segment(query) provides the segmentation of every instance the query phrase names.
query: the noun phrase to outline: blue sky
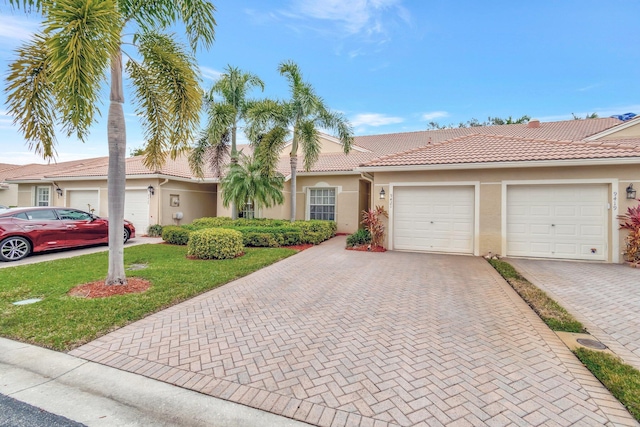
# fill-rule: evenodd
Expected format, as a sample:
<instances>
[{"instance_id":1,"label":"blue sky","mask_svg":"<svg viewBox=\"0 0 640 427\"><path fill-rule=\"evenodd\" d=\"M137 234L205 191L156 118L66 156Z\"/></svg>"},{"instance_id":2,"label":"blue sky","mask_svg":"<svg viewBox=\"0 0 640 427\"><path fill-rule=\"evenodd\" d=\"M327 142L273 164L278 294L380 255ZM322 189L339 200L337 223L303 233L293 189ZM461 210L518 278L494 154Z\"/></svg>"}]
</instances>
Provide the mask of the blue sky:
<instances>
[{"instance_id":1,"label":"blue sky","mask_svg":"<svg viewBox=\"0 0 640 427\"><path fill-rule=\"evenodd\" d=\"M304 74L331 108L343 112L353 125L356 135L425 130L430 120L446 124L491 116L528 115L545 121L571 119L571 112L583 116L594 111L601 116L631 112L640 113L640 51L636 45L640 0L617 1L575 0L527 2L500 1L376 0L247 0L216 0L217 40L209 51L197 53L204 87L208 88L227 64L255 73L265 81L266 90L254 96L287 97L286 81L276 72L280 61L291 59L298 63ZM0 65L4 78L15 48L37 28L38 19L8 9L6 4L0 7ZM21 164L42 161L31 154L6 112L4 94L0 94L0 162ZM95 125L88 141L84 144L59 136L58 161L107 155L106 120L102 119ZM139 147L144 143L137 119L127 106L128 147Z\"/></svg>"}]
</instances>

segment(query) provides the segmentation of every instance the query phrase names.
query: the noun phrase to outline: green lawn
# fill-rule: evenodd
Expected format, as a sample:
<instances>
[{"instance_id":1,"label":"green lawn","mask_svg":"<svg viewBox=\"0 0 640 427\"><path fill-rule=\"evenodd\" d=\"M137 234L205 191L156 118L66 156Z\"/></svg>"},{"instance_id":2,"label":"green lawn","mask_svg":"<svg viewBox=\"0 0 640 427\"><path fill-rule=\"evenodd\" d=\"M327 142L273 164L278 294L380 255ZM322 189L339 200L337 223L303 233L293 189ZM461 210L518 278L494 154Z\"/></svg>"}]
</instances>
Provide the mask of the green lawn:
<instances>
[{"instance_id":1,"label":"green lawn","mask_svg":"<svg viewBox=\"0 0 640 427\"><path fill-rule=\"evenodd\" d=\"M99 299L87 299L68 296L67 292L77 285L104 279L107 271L107 252L29 265L0 269L0 336L31 343L61 351L69 350L143 317L252 272L296 253L292 250L280 248L247 248L244 256L230 260L190 260L185 257L187 247L158 244L129 247L125 249L125 268L132 264L147 264L147 269L126 272L129 277L140 277L150 281L153 286L143 294L132 294ZM43 298L42 302L17 307L11 303L30 298Z\"/></svg>"}]
</instances>

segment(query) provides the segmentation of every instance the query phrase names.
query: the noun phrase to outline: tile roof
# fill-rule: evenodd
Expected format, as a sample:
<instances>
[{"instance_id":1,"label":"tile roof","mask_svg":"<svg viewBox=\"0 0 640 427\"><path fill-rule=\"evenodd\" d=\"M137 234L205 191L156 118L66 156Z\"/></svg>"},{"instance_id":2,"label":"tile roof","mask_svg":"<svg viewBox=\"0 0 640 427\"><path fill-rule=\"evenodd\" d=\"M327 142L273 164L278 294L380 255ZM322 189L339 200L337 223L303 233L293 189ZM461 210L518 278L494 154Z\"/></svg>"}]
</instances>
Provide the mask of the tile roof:
<instances>
[{"instance_id":1,"label":"tile roof","mask_svg":"<svg viewBox=\"0 0 640 427\"><path fill-rule=\"evenodd\" d=\"M560 140L582 140L587 137L625 122L612 118L600 118L602 119L574 120L554 122L540 122L540 126L536 128L531 128L526 124L519 124L447 129L376 135L360 136L356 137L354 142L359 146L377 153L378 156L402 152L414 148L427 145L429 141L436 143L463 136L478 133L503 135L526 138L536 138Z\"/></svg>"},{"instance_id":2,"label":"tile roof","mask_svg":"<svg viewBox=\"0 0 640 427\"><path fill-rule=\"evenodd\" d=\"M491 163L526 161L537 161L583 159L598 159L611 158L640 157L640 144L621 144L617 141L600 141L590 142L562 140L523 138L519 137L476 133L412 149L399 153L378 158L361 165L366 167L456 164Z\"/></svg>"}]
</instances>

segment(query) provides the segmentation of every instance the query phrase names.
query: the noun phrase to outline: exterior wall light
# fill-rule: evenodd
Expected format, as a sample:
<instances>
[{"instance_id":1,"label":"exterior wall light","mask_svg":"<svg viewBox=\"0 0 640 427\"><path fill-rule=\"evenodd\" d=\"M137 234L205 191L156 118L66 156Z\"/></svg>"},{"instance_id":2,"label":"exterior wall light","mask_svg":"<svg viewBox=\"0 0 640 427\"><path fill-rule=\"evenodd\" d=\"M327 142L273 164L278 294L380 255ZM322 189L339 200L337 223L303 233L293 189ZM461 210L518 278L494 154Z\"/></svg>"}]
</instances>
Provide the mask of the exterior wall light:
<instances>
[{"instance_id":1,"label":"exterior wall light","mask_svg":"<svg viewBox=\"0 0 640 427\"><path fill-rule=\"evenodd\" d=\"M58 196L58 197L62 197L63 193L63 191L60 187L56 187L56 189L55 190Z\"/></svg>"},{"instance_id":2,"label":"exterior wall light","mask_svg":"<svg viewBox=\"0 0 640 427\"><path fill-rule=\"evenodd\" d=\"M149 194L152 196L154 195L155 191L154 187L151 185L150 184L147 188Z\"/></svg>"},{"instance_id":3,"label":"exterior wall light","mask_svg":"<svg viewBox=\"0 0 640 427\"><path fill-rule=\"evenodd\" d=\"M633 187L633 184L631 184L626 188L627 198L628 199L636 199L636 191Z\"/></svg>"},{"instance_id":4,"label":"exterior wall light","mask_svg":"<svg viewBox=\"0 0 640 427\"><path fill-rule=\"evenodd\" d=\"M385 195L386 195L384 188L382 188L379 194L379 198L382 200L385 199Z\"/></svg>"}]
</instances>

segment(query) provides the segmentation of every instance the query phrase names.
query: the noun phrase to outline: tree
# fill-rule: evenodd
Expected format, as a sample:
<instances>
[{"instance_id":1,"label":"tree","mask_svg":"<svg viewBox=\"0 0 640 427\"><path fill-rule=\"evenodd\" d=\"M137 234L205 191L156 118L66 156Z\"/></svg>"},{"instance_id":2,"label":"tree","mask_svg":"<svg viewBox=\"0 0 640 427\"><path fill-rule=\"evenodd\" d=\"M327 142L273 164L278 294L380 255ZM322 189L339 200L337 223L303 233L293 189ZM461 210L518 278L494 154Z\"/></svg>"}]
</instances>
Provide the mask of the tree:
<instances>
[{"instance_id":1,"label":"tree","mask_svg":"<svg viewBox=\"0 0 640 427\"><path fill-rule=\"evenodd\" d=\"M204 163L209 163L214 172L219 175L224 162L229 155L231 164L238 164L238 154L236 142L237 128L240 121L245 119L249 107L251 103L247 98L247 93L251 88L258 87L264 91L264 83L260 78L253 74L241 71L239 68L228 65L221 77L213 86L205 100L208 113L208 121L207 128L202 132L190 157L190 165L196 175L202 177L204 173L203 168ZM232 218L237 219L237 210L236 205L232 203ZM216 102L214 95L218 95L222 98L220 102ZM231 145L230 156L228 147L229 141Z\"/></svg>"},{"instance_id":2,"label":"tree","mask_svg":"<svg viewBox=\"0 0 640 427\"><path fill-rule=\"evenodd\" d=\"M525 124L530 121L531 117L527 115L524 115L519 118L514 119L512 116L506 118L494 117L490 117L485 121L481 122L477 119L473 118L464 122L460 122L456 125L452 124L446 125L442 125L437 122L431 120L428 124L428 130L438 130L454 128L460 128L479 127L499 125L521 124Z\"/></svg>"},{"instance_id":3,"label":"tree","mask_svg":"<svg viewBox=\"0 0 640 427\"><path fill-rule=\"evenodd\" d=\"M290 100L279 102L268 100L257 103L249 110L250 124L249 135L251 140L257 141L268 129L278 128L292 130L292 136L290 156L291 178L291 202L290 221L296 221L296 185L298 154L298 150L301 146L304 159L304 169L308 172L319 158L320 148L319 129L326 129L335 133L342 143L344 153L349 154L353 140L353 131L349 122L342 114L330 111L323 99L316 94L313 87L307 82L303 81L302 74L297 64L291 61L280 63L278 71L288 80L290 93Z\"/></svg>"},{"instance_id":4,"label":"tree","mask_svg":"<svg viewBox=\"0 0 640 427\"><path fill-rule=\"evenodd\" d=\"M222 180L221 185L223 194L222 199L224 207L228 207L230 203L234 203L238 206L244 206L250 203L255 210L283 203L284 197L282 192L284 185L284 177L278 173L266 173L259 160L254 157L250 157L240 152L238 157L238 161L229 165L229 170Z\"/></svg>"},{"instance_id":5,"label":"tree","mask_svg":"<svg viewBox=\"0 0 640 427\"><path fill-rule=\"evenodd\" d=\"M595 113L585 115L584 119L594 119L599 117L597 113L593 112ZM574 113L571 113L574 120L582 120L583 118L578 116Z\"/></svg>"},{"instance_id":6,"label":"tree","mask_svg":"<svg viewBox=\"0 0 640 427\"><path fill-rule=\"evenodd\" d=\"M209 47L214 39L214 6L208 0L159 0L155 1L119 0L92 1L82 0L8 0L12 6L37 11L43 15L42 30L17 50L17 58L10 66L6 89L8 109L31 149L46 159L54 159L56 142L55 129L58 123L67 137L75 136L84 143L99 111L97 105L104 83L110 73L110 89L108 119L109 164L108 168L109 262L106 284L125 284L122 230L124 221L126 135L123 105L124 101L123 80L125 70L133 85L135 109L141 119L147 141L144 151L146 166L154 170L159 169L169 153L173 158L187 148L193 134L197 128L202 97L193 53L200 44ZM160 32L176 23L184 23L190 50L175 41L175 35ZM129 58L124 68L122 60L123 54ZM136 56L122 48L135 49Z\"/></svg>"}]
</instances>

